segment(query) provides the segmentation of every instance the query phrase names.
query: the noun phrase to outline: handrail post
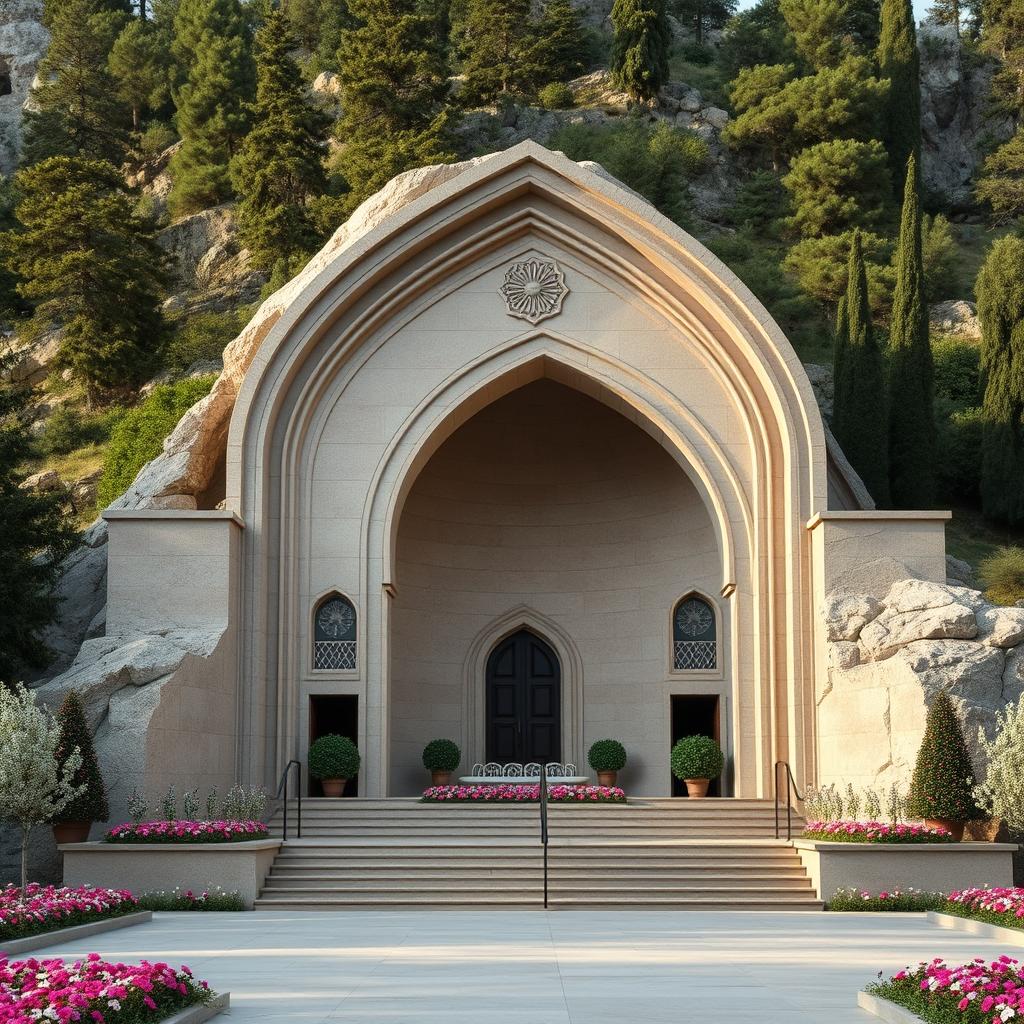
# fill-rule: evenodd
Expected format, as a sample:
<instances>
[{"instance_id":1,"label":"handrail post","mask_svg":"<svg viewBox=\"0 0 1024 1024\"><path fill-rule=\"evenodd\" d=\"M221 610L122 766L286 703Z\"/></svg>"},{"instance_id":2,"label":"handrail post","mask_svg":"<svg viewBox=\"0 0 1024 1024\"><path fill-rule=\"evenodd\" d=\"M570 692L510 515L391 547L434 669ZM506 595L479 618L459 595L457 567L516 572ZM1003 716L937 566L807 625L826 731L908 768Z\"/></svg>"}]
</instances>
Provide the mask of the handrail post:
<instances>
[{"instance_id":1,"label":"handrail post","mask_svg":"<svg viewBox=\"0 0 1024 1024\"><path fill-rule=\"evenodd\" d=\"M547 768L545 764L541 766L539 791L541 838L543 850L543 908L548 909L548 830L547 807Z\"/></svg>"},{"instance_id":2,"label":"handrail post","mask_svg":"<svg viewBox=\"0 0 1024 1024\"><path fill-rule=\"evenodd\" d=\"M792 824L793 796L800 802L805 799L798 789L789 763L784 761L776 761L774 767L775 815L775 838L780 839L779 814L780 799L779 784L779 767L785 768L786 777L785 782L786 790L787 834L787 841L792 841Z\"/></svg>"},{"instance_id":3,"label":"handrail post","mask_svg":"<svg viewBox=\"0 0 1024 1024\"><path fill-rule=\"evenodd\" d=\"M283 797L282 841L288 841L288 783L292 767L297 767L298 771L297 802L297 829L296 838L301 838L302 806L302 765L300 761L292 759L287 764L281 777L277 792L277 798Z\"/></svg>"}]
</instances>

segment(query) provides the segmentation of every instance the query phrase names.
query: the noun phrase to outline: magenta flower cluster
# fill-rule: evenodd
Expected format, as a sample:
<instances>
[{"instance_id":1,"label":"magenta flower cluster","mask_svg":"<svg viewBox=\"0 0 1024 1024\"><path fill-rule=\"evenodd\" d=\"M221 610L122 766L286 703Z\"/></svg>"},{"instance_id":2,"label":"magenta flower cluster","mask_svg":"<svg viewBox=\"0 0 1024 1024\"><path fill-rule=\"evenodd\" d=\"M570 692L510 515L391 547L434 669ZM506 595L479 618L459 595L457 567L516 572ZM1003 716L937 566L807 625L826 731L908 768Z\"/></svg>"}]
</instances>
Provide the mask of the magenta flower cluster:
<instances>
[{"instance_id":1,"label":"magenta flower cluster","mask_svg":"<svg viewBox=\"0 0 1024 1024\"><path fill-rule=\"evenodd\" d=\"M174 821L154 821L120 824L107 831L105 842L142 843L215 843L262 839L268 835L267 825L258 821L201 821L178 820Z\"/></svg>"},{"instance_id":2,"label":"magenta flower cluster","mask_svg":"<svg viewBox=\"0 0 1024 1024\"><path fill-rule=\"evenodd\" d=\"M433 802L535 802L540 800L540 784L511 784L501 784L432 786L424 791L423 800ZM548 800L552 802L569 803L625 802L625 792L619 787L596 786L592 785L578 786L560 784L548 786Z\"/></svg>"},{"instance_id":3,"label":"magenta flower cluster","mask_svg":"<svg viewBox=\"0 0 1024 1024\"><path fill-rule=\"evenodd\" d=\"M129 965L103 962L99 954L91 953L86 959L67 963L60 959L9 961L0 954L0 1024L41 1020L69 1024L80 1021L98 1024L124 1016L133 1019L141 1018L145 1011L163 1011L163 1016L189 1005L207 1001L210 993L206 982L196 981L185 965L176 971L164 963Z\"/></svg>"},{"instance_id":4,"label":"magenta flower cluster","mask_svg":"<svg viewBox=\"0 0 1024 1024\"><path fill-rule=\"evenodd\" d=\"M993 962L979 957L966 964L950 967L940 958L919 965L916 969L909 967L893 976L891 984L896 992L909 985L916 986L930 1004L951 1010L954 1006L971 1020L981 1019L996 1024L1001 1024L1024 1013L1024 978L1019 961L1003 954ZM879 987L879 994L886 995L886 985Z\"/></svg>"},{"instance_id":5,"label":"magenta flower cluster","mask_svg":"<svg viewBox=\"0 0 1024 1024\"><path fill-rule=\"evenodd\" d=\"M73 923L82 923L82 918L99 917L125 912L135 907L137 901L129 891L82 886L75 888L61 888L30 883L23 894L20 887L9 885L0 890L0 937L11 937L29 929L38 930L37 926L49 924L59 928L69 918Z\"/></svg>"},{"instance_id":6,"label":"magenta flower cluster","mask_svg":"<svg viewBox=\"0 0 1024 1024\"><path fill-rule=\"evenodd\" d=\"M949 903L958 905L970 911L985 911L991 913L1005 915L1019 920L1024 918L1024 888L994 887L996 888L969 888L964 890L951 892L948 897Z\"/></svg>"},{"instance_id":7,"label":"magenta flower cluster","mask_svg":"<svg viewBox=\"0 0 1024 1024\"><path fill-rule=\"evenodd\" d=\"M807 822L802 838L827 841L873 843L925 843L953 841L953 836L947 829L933 828L917 824L844 821L830 822Z\"/></svg>"}]
</instances>

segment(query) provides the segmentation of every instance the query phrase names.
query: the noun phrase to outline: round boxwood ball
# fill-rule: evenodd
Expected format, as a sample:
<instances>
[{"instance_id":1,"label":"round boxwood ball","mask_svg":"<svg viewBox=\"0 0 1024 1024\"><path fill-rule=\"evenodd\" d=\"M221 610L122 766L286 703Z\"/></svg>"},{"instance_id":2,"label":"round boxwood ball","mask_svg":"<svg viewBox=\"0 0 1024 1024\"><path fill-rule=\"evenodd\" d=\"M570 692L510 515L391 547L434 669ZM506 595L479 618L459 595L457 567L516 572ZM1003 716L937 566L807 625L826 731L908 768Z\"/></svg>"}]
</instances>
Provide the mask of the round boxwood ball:
<instances>
[{"instance_id":1,"label":"round boxwood ball","mask_svg":"<svg viewBox=\"0 0 1024 1024\"><path fill-rule=\"evenodd\" d=\"M424 766L428 771L449 772L457 769L461 760L461 750L453 741L446 739L436 739L429 742L424 748L422 758Z\"/></svg>"},{"instance_id":2,"label":"round boxwood ball","mask_svg":"<svg viewBox=\"0 0 1024 1024\"><path fill-rule=\"evenodd\" d=\"M616 772L623 769L626 763L627 757L625 748L619 741L612 739L604 739L594 742L588 752L588 763L595 772Z\"/></svg>"},{"instance_id":3,"label":"round boxwood ball","mask_svg":"<svg viewBox=\"0 0 1024 1024\"><path fill-rule=\"evenodd\" d=\"M699 735L694 735L679 740L673 747L671 753L671 769L676 778L681 780L706 778L713 779L720 775L724 766L724 756L718 743L710 737Z\"/></svg>"},{"instance_id":4,"label":"round boxwood ball","mask_svg":"<svg viewBox=\"0 0 1024 1024\"><path fill-rule=\"evenodd\" d=\"M334 734L330 734L317 738L310 746L308 757L308 766L310 775L317 779L352 779L358 774L361 760L357 746L349 738Z\"/></svg>"}]
</instances>

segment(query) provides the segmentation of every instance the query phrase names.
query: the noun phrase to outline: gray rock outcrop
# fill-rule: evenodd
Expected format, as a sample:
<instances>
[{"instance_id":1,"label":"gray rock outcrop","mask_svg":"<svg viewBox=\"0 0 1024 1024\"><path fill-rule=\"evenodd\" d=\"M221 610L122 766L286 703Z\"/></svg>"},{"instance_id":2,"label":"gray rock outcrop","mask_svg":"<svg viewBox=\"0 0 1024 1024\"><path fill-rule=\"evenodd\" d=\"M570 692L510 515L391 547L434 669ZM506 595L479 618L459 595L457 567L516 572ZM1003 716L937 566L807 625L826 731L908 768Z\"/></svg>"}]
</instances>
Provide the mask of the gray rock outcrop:
<instances>
[{"instance_id":1,"label":"gray rock outcrop","mask_svg":"<svg viewBox=\"0 0 1024 1024\"><path fill-rule=\"evenodd\" d=\"M16 167L21 145L23 111L40 62L49 44L49 33L42 23L42 0L5 0L0 5L0 174L10 174Z\"/></svg>"},{"instance_id":2,"label":"gray rock outcrop","mask_svg":"<svg viewBox=\"0 0 1024 1024\"><path fill-rule=\"evenodd\" d=\"M981 341L981 325L978 317L976 303L964 300L949 300L933 304L929 309L930 328L934 333L957 336L972 341Z\"/></svg>"}]
</instances>

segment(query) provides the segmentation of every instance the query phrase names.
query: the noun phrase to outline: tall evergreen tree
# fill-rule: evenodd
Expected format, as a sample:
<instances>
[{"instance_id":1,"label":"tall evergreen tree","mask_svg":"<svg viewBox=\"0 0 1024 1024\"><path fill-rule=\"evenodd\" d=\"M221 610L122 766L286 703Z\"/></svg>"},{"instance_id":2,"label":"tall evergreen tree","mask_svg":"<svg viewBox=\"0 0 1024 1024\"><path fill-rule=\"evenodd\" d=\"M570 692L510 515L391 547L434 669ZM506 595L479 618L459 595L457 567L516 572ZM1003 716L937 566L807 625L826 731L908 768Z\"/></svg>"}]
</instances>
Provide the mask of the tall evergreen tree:
<instances>
[{"instance_id":1,"label":"tall evergreen tree","mask_svg":"<svg viewBox=\"0 0 1024 1024\"><path fill-rule=\"evenodd\" d=\"M548 0L537 22L534 58L538 71L538 85L554 82L566 82L586 71L588 47L580 11L568 0Z\"/></svg>"},{"instance_id":2,"label":"tall evergreen tree","mask_svg":"<svg viewBox=\"0 0 1024 1024\"><path fill-rule=\"evenodd\" d=\"M55 619L58 608L52 591L58 575L57 564L73 543L74 535L61 512L59 495L25 490L20 486L25 476L22 468L31 455L32 444L27 427L27 406L31 396L27 389L11 380L8 367L0 364L0 680L11 681L19 678L27 668L44 668L50 656L42 639L43 630Z\"/></svg>"},{"instance_id":3,"label":"tall evergreen tree","mask_svg":"<svg viewBox=\"0 0 1024 1024\"><path fill-rule=\"evenodd\" d=\"M934 462L935 422L933 408L933 367L925 289L922 243L922 221L915 161L913 155L908 159L899 239L894 258L896 277L890 332L889 387L889 447L891 499L895 508L929 508L934 500L935 485Z\"/></svg>"},{"instance_id":4,"label":"tall evergreen tree","mask_svg":"<svg viewBox=\"0 0 1024 1024\"><path fill-rule=\"evenodd\" d=\"M531 0L467 0L462 21L458 27L457 45L462 58L461 68L464 79L464 98L472 103L491 102L500 98L525 98L534 91L539 75L534 53L536 39Z\"/></svg>"},{"instance_id":5,"label":"tall evergreen tree","mask_svg":"<svg viewBox=\"0 0 1024 1024\"><path fill-rule=\"evenodd\" d=\"M25 115L23 162L28 165L58 154L120 163L127 150L128 111L118 95L116 86L107 66L110 43L110 12L103 12L101 0L62 0L52 16L50 46L40 66L38 79L40 84L32 90L32 105Z\"/></svg>"},{"instance_id":6,"label":"tall evergreen tree","mask_svg":"<svg viewBox=\"0 0 1024 1024\"><path fill-rule=\"evenodd\" d=\"M845 378L847 370L849 343L849 319L847 305L847 296L843 294L838 304L834 328L833 361L833 381L834 389L832 423L834 431L836 423L841 422L845 413L843 408L849 391Z\"/></svg>"},{"instance_id":7,"label":"tall evergreen tree","mask_svg":"<svg viewBox=\"0 0 1024 1024\"><path fill-rule=\"evenodd\" d=\"M682 24L693 30L695 40L698 45L704 45L706 31L712 29L721 29L735 13L738 5L737 0L671 0L670 6L671 12Z\"/></svg>"},{"instance_id":8,"label":"tall evergreen tree","mask_svg":"<svg viewBox=\"0 0 1024 1024\"><path fill-rule=\"evenodd\" d=\"M152 22L138 18L129 22L114 42L109 59L109 68L117 84L119 97L131 108L133 129L139 130L143 112L161 107L169 99L171 82L171 63L164 35Z\"/></svg>"},{"instance_id":9,"label":"tall evergreen tree","mask_svg":"<svg viewBox=\"0 0 1024 1024\"><path fill-rule=\"evenodd\" d=\"M72 751L77 749L81 763L72 775L73 786L82 787L82 793L60 811L59 822L104 822L110 817L110 813L105 784L96 754L80 694L77 690L69 690L55 716L61 731L61 742L56 754L56 759L63 770Z\"/></svg>"},{"instance_id":10,"label":"tall evergreen tree","mask_svg":"<svg viewBox=\"0 0 1024 1024\"><path fill-rule=\"evenodd\" d=\"M611 14L614 33L611 60L611 73L615 83L635 99L645 101L654 99L668 79L671 32L664 0L615 0Z\"/></svg>"},{"instance_id":11,"label":"tall evergreen tree","mask_svg":"<svg viewBox=\"0 0 1024 1024\"><path fill-rule=\"evenodd\" d=\"M57 365L68 369L84 384L90 400L123 393L150 374L163 333L159 304L160 252L148 228L133 214L133 203L115 166L79 158L54 157L17 173L19 200L16 213L23 230L6 234L3 241L12 268L23 278L18 291L35 306L31 325L38 332L61 328Z\"/></svg>"},{"instance_id":12,"label":"tall evergreen tree","mask_svg":"<svg viewBox=\"0 0 1024 1024\"><path fill-rule=\"evenodd\" d=\"M252 110L253 127L231 165L232 182L241 199L239 207L241 234L257 265L270 268L280 259L290 262L294 256L310 253L319 239L307 207L308 200L325 192L327 184L323 163L328 118L305 102L302 78L289 53L295 46L282 12L274 8L269 14L256 37L257 77L256 100Z\"/></svg>"},{"instance_id":13,"label":"tall evergreen tree","mask_svg":"<svg viewBox=\"0 0 1024 1024\"><path fill-rule=\"evenodd\" d=\"M1024 238L1008 236L996 241L990 249L976 283L976 295L982 330L981 356L985 382L983 405L983 438L981 472L982 510L987 517L1017 525L1024 524Z\"/></svg>"},{"instance_id":14,"label":"tall evergreen tree","mask_svg":"<svg viewBox=\"0 0 1024 1024\"><path fill-rule=\"evenodd\" d=\"M219 203L230 196L229 162L249 128L249 108L255 85L247 17L238 0L180 0L174 22L173 53L186 72L186 80L176 93L177 127L183 143L173 159L170 170L174 185L169 204L176 215L191 212Z\"/></svg>"},{"instance_id":15,"label":"tall evergreen tree","mask_svg":"<svg viewBox=\"0 0 1024 1024\"><path fill-rule=\"evenodd\" d=\"M339 163L351 190L347 204L350 210L385 185L394 175L416 166L446 162L455 158L449 147L449 125L444 103L449 88L446 52L434 19L419 12L415 0L349 0L349 12L360 21L357 27L344 32L339 53L339 75L344 113L336 131L343 146Z\"/></svg>"},{"instance_id":16,"label":"tall evergreen tree","mask_svg":"<svg viewBox=\"0 0 1024 1024\"><path fill-rule=\"evenodd\" d=\"M920 75L920 60L916 37L914 17L911 0L883 0L881 11L881 30L877 54L880 76L891 80L884 115L884 139L889 155L894 190L897 197L902 195L907 159L913 155L915 166L919 165L921 148Z\"/></svg>"},{"instance_id":17,"label":"tall evergreen tree","mask_svg":"<svg viewBox=\"0 0 1024 1024\"><path fill-rule=\"evenodd\" d=\"M859 230L855 231L850 250L846 304L848 319L848 338L840 375L835 382L836 401L833 422L833 431L845 454L859 474L879 507L887 507L889 496L888 467L888 424L884 409L885 381L883 358L875 337L868 297L867 278Z\"/></svg>"},{"instance_id":18,"label":"tall evergreen tree","mask_svg":"<svg viewBox=\"0 0 1024 1024\"><path fill-rule=\"evenodd\" d=\"M129 16L133 13L133 6L131 0L95 0L93 7L95 12ZM60 14L67 4L67 0L44 0L42 21L44 25L52 30L56 23Z\"/></svg>"}]
</instances>

